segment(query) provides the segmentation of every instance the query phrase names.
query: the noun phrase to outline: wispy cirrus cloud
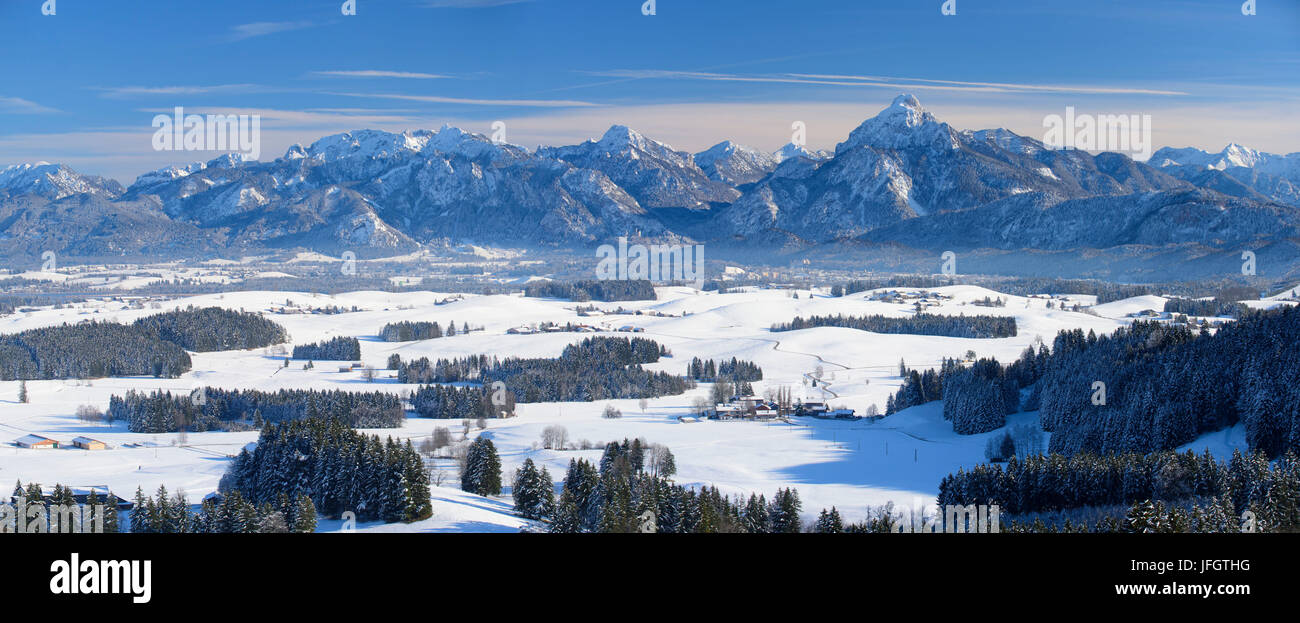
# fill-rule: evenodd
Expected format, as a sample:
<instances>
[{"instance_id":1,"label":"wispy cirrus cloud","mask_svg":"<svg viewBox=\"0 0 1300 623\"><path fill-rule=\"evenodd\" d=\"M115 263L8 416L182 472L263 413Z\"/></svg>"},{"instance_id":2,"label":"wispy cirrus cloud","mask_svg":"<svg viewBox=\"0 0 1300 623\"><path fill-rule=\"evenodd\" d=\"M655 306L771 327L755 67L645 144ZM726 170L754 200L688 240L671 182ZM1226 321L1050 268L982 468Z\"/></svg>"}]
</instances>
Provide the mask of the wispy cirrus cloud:
<instances>
[{"instance_id":1,"label":"wispy cirrus cloud","mask_svg":"<svg viewBox=\"0 0 1300 623\"><path fill-rule=\"evenodd\" d=\"M94 87L101 92L103 97L116 99L143 96L166 95L196 95L226 93L244 93L257 91L264 88L253 84L228 84L226 85L189 85L143 86Z\"/></svg>"},{"instance_id":2,"label":"wispy cirrus cloud","mask_svg":"<svg viewBox=\"0 0 1300 623\"><path fill-rule=\"evenodd\" d=\"M392 127L398 125L418 125L423 117L408 109L368 109L364 108L342 109L325 108L296 110L288 109L237 107L196 106L185 108L188 114L231 115L255 115L261 118L265 128L319 128L322 132L337 128L348 130L375 126ZM174 110L166 108L148 108L140 111L150 115L161 114L171 114Z\"/></svg>"},{"instance_id":3,"label":"wispy cirrus cloud","mask_svg":"<svg viewBox=\"0 0 1300 623\"><path fill-rule=\"evenodd\" d=\"M44 114L60 112L56 109L45 106L23 98L14 97L0 96L0 112L11 114Z\"/></svg>"},{"instance_id":4,"label":"wispy cirrus cloud","mask_svg":"<svg viewBox=\"0 0 1300 623\"><path fill-rule=\"evenodd\" d=\"M335 70L331 71L312 71L311 75L339 77L378 78L421 79L444 79L451 78L451 76L435 74L414 72L381 70Z\"/></svg>"},{"instance_id":5,"label":"wispy cirrus cloud","mask_svg":"<svg viewBox=\"0 0 1300 623\"><path fill-rule=\"evenodd\" d=\"M467 98L425 95L392 94L347 92L334 92L326 95L367 98L391 99L417 102L485 106L529 107L548 108L594 107L599 104L577 100L510 99L499 99Z\"/></svg>"},{"instance_id":6,"label":"wispy cirrus cloud","mask_svg":"<svg viewBox=\"0 0 1300 623\"><path fill-rule=\"evenodd\" d=\"M1159 95L1170 96L1189 95L1181 91L1100 85L1053 85L939 80L920 78L823 74L784 73L778 74L734 74L694 71L642 69L617 69L611 70L580 72L589 75L630 80L653 79L795 84L854 87L875 87L904 89L998 93L1052 93L1126 95Z\"/></svg>"},{"instance_id":7,"label":"wispy cirrus cloud","mask_svg":"<svg viewBox=\"0 0 1300 623\"><path fill-rule=\"evenodd\" d=\"M292 22L256 22L237 25L231 28L230 39L235 41L311 27L315 23L307 21L296 21Z\"/></svg>"}]
</instances>

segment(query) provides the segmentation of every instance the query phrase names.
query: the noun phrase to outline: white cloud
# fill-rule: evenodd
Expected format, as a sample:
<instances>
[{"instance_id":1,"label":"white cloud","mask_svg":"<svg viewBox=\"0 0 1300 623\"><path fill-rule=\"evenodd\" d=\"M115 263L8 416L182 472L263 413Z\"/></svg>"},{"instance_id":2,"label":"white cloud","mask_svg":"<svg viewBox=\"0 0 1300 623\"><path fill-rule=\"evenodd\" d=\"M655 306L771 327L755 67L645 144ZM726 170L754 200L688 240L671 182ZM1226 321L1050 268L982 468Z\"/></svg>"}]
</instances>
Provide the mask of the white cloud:
<instances>
[{"instance_id":1,"label":"white cloud","mask_svg":"<svg viewBox=\"0 0 1300 623\"><path fill-rule=\"evenodd\" d=\"M231 30L230 36L231 40L237 41L260 36L306 28L313 26L313 22L301 21L295 22L256 22L234 26Z\"/></svg>"},{"instance_id":2,"label":"white cloud","mask_svg":"<svg viewBox=\"0 0 1300 623\"><path fill-rule=\"evenodd\" d=\"M337 70L333 71L320 71L310 72L314 75L344 77L379 78L424 79L440 79L449 78L449 76L425 73L381 70Z\"/></svg>"},{"instance_id":3,"label":"white cloud","mask_svg":"<svg viewBox=\"0 0 1300 623\"><path fill-rule=\"evenodd\" d=\"M51 108L23 98L0 96L0 112L11 114L42 114L59 112L57 109Z\"/></svg>"},{"instance_id":4,"label":"white cloud","mask_svg":"<svg viewBox=\"0 0 1300 623\"><path fill-rule=\"evenodd\" d=\"M136 86L108 87L98 88L106 98L122 98L140 96L165 95L195 95L219 93L244 92L249 92L261 89L258 85L248 84L229 84L227 85L181 85L152 87Z\"/></svg>"},{"instance_id":5,"label":"white cloud","mask_svg":"<svg viewBox=\"0 0 1300 623\"><path fill-rule=\"evenodd\" d=\"M388 99L433 103L455 104L483 106L530 107L549 108L580 107L590 107L598 105L590 102L574 100L503 99L462 98L439 96L395 94L341 92L327 94L332 95L354 97Z\"/></svg>"},{"instance_id":6,"label":"white cloud","mask_svg":"<svg viewBox=\"0 0 1300 623\"><path fill-rule=\"evenodd\" d=\"M731 82L798 84L829 86L893 88L897 89L997 93L1035 92L1048 93L1099 94L1186 95L1186 92L1117 86L1081 85L1043 85L1019 83L970 82L916 78L792 73L763 75L728 74L708 72L666 70L640 70L617 69L613 70L581 72L590 75L637 80L644 79L697 80Z\"/></svg>"}]
</instances>

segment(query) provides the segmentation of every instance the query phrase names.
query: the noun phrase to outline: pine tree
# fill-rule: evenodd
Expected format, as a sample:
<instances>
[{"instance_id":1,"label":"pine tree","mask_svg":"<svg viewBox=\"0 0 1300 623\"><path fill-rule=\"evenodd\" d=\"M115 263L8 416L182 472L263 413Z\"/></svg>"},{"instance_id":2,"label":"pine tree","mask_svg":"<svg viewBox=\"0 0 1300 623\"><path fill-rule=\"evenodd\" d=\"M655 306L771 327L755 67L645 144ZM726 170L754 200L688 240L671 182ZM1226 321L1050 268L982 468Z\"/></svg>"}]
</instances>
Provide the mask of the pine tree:
<instances>
[{"instance_id":1,"label":"pine tree","mask_svg":"<svg viewBox=\"0 0 1300 623\"><path fill-rule=\"evenodd\" d=\"M797 491L787 488L778 491L772 502L769 512L769 519L773 532L780 533L797 533L801 531L800 515L801 507Z\"/></svg>"},{"instance_id":2,"label":"pine tree","mask_svg":"<svg viewBox=\"0 0 1300 623\"><path fill-rule=\"evenodd\" d=\"M553 533L577 533L582 532L582 522L579 509L572 494L566 489L562 494L556 507L549 531Z\"/></svg>"},{"instance_id":3,"label":"pine tree","mask_svg":"<svg viewBox=\"0 0 1300 623\"><path fill-rule=\"evenodd\" d=\"M18 397L18 401L25 404L29 402L28 392L25 380L20 380L19 384Z\"/></svg>"},{"instance_id":4,"label":"pine tree","mask_svg":"<svg viewBox=\"0 0 1300 623\"><path fill-rule=\"evenodd\" d=\"M406 489L406 515L405 520L409 522L426 519L432 515L429 475L420 456L408 439L403 450Z\"/></svg>"},{"instance_id":5,"label":"pine tree","mask_svg":"<svg viewBox=\"0 0 1300 623\"><path fill-rule=\"evenodd\" d=\"M819 533L840 533L844 532L844 528L842 519L836 508L832 507L828 512L826 509L822 510L815 525L815 531Z\"/></svg>"},{"instance_id":6,"label":"pine tree","mask_svg":"<svg viewBox=\"0 0 1300 623\"><path fill-rule=\"evenodd\" d=\"M403 521L407 518L407 504L406 461L399 455L402 449L390 437L387 441L384 454L385 458L382 468L383 479L382 510L382 517L385 522L392 523Z\"/></svg>"},{"instance_id":7,"label":"pine tree","mask_svg":"<svg viewBox=\"0 0 1300 623\"><path fill-rule=\"evenodd\" d=\"M1125 519L1125 528L1127 532L1142 533L1157 532L1161 521L1154 504L1150 499L1135 503L1130 507Z\"/></svg>"},{"instance_id":8,"label":"pine tree","mask_svg":"<svg viewBox=\"0 0 1300 623\"><path fill-rule=\"evenodd\" d=\"M103 527L104 533L116 533L120 532L119 514L118 507L118 498L110 492L106 496L103 501Z\"/></svg>"},{"instance_id":9,"label":"pine tree","mask_svg":"<svg viewBox=\"0 0 1300 623\"><path fill-rule=\"evenodd\" d=\"M293 520L291 531L297 533L311 533L315 532L317 525L316 509L310 497L304 493L300 493L297 497L292 512Z\"/></svg>"},{"instance_id":10,"label":"pine tree","mask_svg":"<svg viewBox=\"0 0 1300 623\"><path fill-rule=\"evenodd\" d=\"M462 489L466 491L487 497L501 494L501 464L494 445L487 437L479 437L472 442L467 452L465 469L462 475Z\"/></svg>"},{"instance_id":11,"label":"pine tree","mask_svg":"<svg viewBox=\"0 0 1300 623\"><path fill-rule=\"evenodd\" d=\"M146 513L145 504L145 497L141 487L137 487L133 505L130 514L130 533L144 533L149 532L149 519Z\"/></svg>"}]
</instances>

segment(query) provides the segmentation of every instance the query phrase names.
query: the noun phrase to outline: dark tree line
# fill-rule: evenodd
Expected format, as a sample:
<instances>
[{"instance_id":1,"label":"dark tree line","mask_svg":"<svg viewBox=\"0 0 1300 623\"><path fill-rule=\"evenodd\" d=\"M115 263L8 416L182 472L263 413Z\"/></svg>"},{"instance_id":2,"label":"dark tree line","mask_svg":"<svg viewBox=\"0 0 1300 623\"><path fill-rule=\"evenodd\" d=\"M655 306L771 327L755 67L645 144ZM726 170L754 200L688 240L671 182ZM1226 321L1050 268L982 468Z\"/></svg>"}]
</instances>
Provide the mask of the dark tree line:
<instances>
[{"instance_id":1,"label":"dark tree line","mask_svg":"<svg viewBox=\"0 0 1300 623\"><path fill-rule=\"evenodd\" d=\"M215 307L205 308L189 308L143 317L128 325L112 322L87 322L35 329L0 337L0 380L23 380L128 376L153 376L163 378L174 378L191 370L191 361L185 350L202 352L260 347L285 341L287 336L283 327L254 313L237 312Z\"/></svg>"},{"instance_id":2,"label":"dark tree line","mask_svg":"<svg viewBox=\"0 0 1300 623\"><path fill-rule=\"evenodd\" d=\"M156 332L134 325L94 321L77 324L34 329L0 337L0 380L21 380L110 377L121 376L152 376L162 378L175 378L191 369L191 358L180 345L162 339Z\"/></svg>"},{"instance_id":3,"label":"dark tree line","mask_svg":"<svg viewBox=\"0 0 1300 623\"><path fill-rule=\"evenodd\" d=\"M1201 435L1242 422L1249 446L1275 458L1288 449L1300 449L1300 348L1300 309L1289 307L1267 312L1252 312L1212 333L1152 322L1137 322L1106 337L1076 330L1059 333L1039 384L1042 428L1052 432L1049 450L1063 454L1129 452L1172 449ZM1104 383L1104 404L1096 404L1099 394L1095 381Z\"/></svg>"},{"instance_id":4,"label":"dark tree line","mask_svg":"<svg viewBox=\"0 0 1300 623\"><path fill-rule=\"evenodd\" d=\"M729 379L733 381L750 382L762 380L763 376L762 369L752 361L739 360L735 357L715 363L713 359L703 361L697 357L692 360L688 367L687 377L697 382L714 382L720 378Z\"/></svg>"},{"instance_id":5,"label":"dark tree line","mask_svg":"<svg viewBox=\"0 0 1300 623\"><path fill-rule=\"evenodd\" d=\"M197 308L191 306L183 310L177 310L149 316L136 320L134 325L154 332L162 339L179 345L188 351L203 352L257 348L287 341L288 335L284 327L256 313L229 310L217 307Z\"/></svg>"},{"instance_id":6,"label":"dark tree line","mask_svg":"<svg viewBox=\"0 0 1300 623\"><path fill-rule=\"evenodd\" d=\"M357 361L361 359L360 341L355 337L339 336L323 342L295 346L292 353L292 359L352 361Z\"/></svg>"},{"instance_id":7,"label":"dark tree line","mask_svg":"<svg viewBox=\"0 0 1300 623\"><path fill-rule=\"evenodd\" d=\"M513 393L502 389L499 393L500 405L494 403L494 398L498 397L498 392L490 387L459 387L447 385L422 385L412 394L411 403L413 410L422 417L440 419L465 419L496 418L513 416L515 409L515 398Z\"/></svg>"},{"instance_id":8,"label":"dark tree line","mask_svg":"<svg viewBox=\"0 0 1300 623\"><path fill-rule=\"evenodd\" d=\"M977 434L1003 427L1006 422L1006 415L1018 412L1020 405L1020 386L1015 378L1007 375L995 359L981 359L966 367L958 367L943 375L944 419L952 421L954 432L961 434Z\"/></svg>"},{"instance_id":9,"label":"dark tree line","mask_svg":"<svg viewBox=\"0 0 1300 623\"><path fill-rule=\"evenodd\" d=\"M1286 307L1275 310L1244 313L1241 318L1214 331L1167 323L1138 321L1105 337L1078 329L1059 332L1050 352L1041 346L1036 354L1030 351L1000 373L1029 391L1022 407L1025 411L1039 410L1042 429L1052 432L1048 451L1064 454L1087 453L1098 454L1143 452L1173 449L1206 433L1243 423L1249 446L1275 458L1289 449L1300 449L1300 351L1293 346L1300 342L1300 308ZM946 371L918 373L903 369L904 385L892 402L894 411L949 395ZM977 398L945 404L945 415L954 421L984 422L992 395L978 388ZM994 361L985 377L993 378Z\"/></svg>"},{"instance_id":10,"label":"dark tree line","mask_svg":"<svg viewBox=\"0 0 1300 623\"><path fill-rule=\"evenodd\" d=\"M51 512L51 507L60 506L68 509L78 505L72 488L56 484L50 495L44 495L42 486L34 481L25 486L18 480L12 493L15 511L9 521L25 521L26 532L32 532L34 520L39 522L35 529L47 532L70 533L89 533L102 527L103 533L120 533L119 499L110 492L102 498L94 488L89 491L81 508L80 525L74 517ZM39 519L28 516L28 510L39 507ZM13 533L16 528L12 522L4 526L4 531Z\"/></svg>"},{"instance_id":11,"label":"dark tree line","mask_svg":"<svg viewBox=\"0 0 1300 623\"><path fill-rule=\"evenodd\" d=\"M1042 374L1049 355L1045 347L1041 346L1036 352L1031 346L1023 351L1020 358L1006 367L993 358L982 358L965 367L954 359L944 359L939 370L931 369L921 372L899 364L903 383L898 392L887 400L886 416L913 406L937 400L944 400L943 417L953 422L954 431L960 434L975 434L997 429L1005 424L1005 416L1023 410L1032 410L1037 408L1032 387ZM1020 392L1027 387L1031 388L1029 397L1021 405Z\"/></svg>"},{"instance_id":12,"label":"dark tree line","mask_svg":"<svg viewBox=\"0 0 1300 623\"><path fill-rule=\"evenodd\" d=\"M640 364L657 362L667 351L661 344L644 338L593 337L566 347L559 358L499 358L482 355L433 361L423 358L397 364L397 379L403 383L477 383L489 390L494 382L503 382L516 401L525 403L549 401L587 401L628 398L651 398L682 393L693 386L689 380L663 372L645 371Z\"/></svg>"},{"instance_id":13,"label":"dark tree line","mask_svg":"<svg viewBox=\"0 0 1300 623\"><path fill-rule=\"evenodd\" d=\"M831 289L832 296L842 296L875 289L890 288L931 288L961 284L982 286L1006 294L1018 296L1075 294L1096 296L1098 304L1144 295L1177 295L1191 298L1213 296L1227 300L1240 300L1257 298L1258 293L1235 282L1225 280L1217 283L1202 282L1151 284L1121 284L1089 279L1063 279L1036 277L984 278L976 276L944 277L925 275L897 275L886 278L853 280L846 283L833 285Z\"/></svg>"},{"instance_id":14,"label":"dark tree line","mask_svg":"<svg viewBox=\"0 0 1300 623\"><path fill-rule=\"evenodd\" d=\"M860 316L846 316L841 314L833 316L812 316L808 318L798 317L788 323L775 324L770 328L774 332L790 331L815 327L842 327L887 334L910 334L968 338L1001 338L1017 336L1017 327L1014 317L1004 316L950 316L920 313L907 317L892 317L880 315Z\"/></svg>"},{"instance_id":15,"label":"dark tree line","mask_svg":"<svg viewBox=\"0 0 1300 623\"><path fill-rule=\"evenodd\" d=\"M551 533L599 532L603 533L636 532L653 527L654 532L675 533L796 533L802 530L800 515L802 505L795 489L779 490L770 502L761 495L752 495L747 499L726 497L718 489L705 486L700 491L674 484L663 474L655 474L645 469L643 448L637 439L630 444L626 439L622 444L611 442L607 447L598 467L582 459L571 460L559 499L556 503L550 526Z\"/></svg>"},{"instance_id":16,"label":"dark tree line","mask_svg":"<svg viewBox=\"0 0 1300 623\"><path fill-rule=\"evenodd\" d=\"M414 321L402 321L395 323L387 323L380 332L381 339L387 342L405 342L440 338L444 336L444 331L438 322ZM450 336L456 335L455 323L451 322L445 335Z\"/></svg>"},{"instance_id":17,"label":"dark tree line","mask_svg":"<svg viewBox=\"0 0 1300 623\"><path fill-rule=\"evenodd\" d=\"M580 280L570 282L548 281L539 281L525 285L525 295L529 297L544 298L555 298L581 302L593 300L610 302L621 301L656 300L654 286L649 280Z\"/></svg>"},{"instance_id":18,"label":"dark tree line","mask_svg":"<svg viewBox=\"0 0 1300 623\"><path fill-rule=\"evenodd\" d=\"M1011 526L1010 531L1058 531L1211 532L1240 531L1240 519L1247 510L1255 517L1257 532L1300 531L1300 460L1291 452L1272 462L1261 452L1246 454L1236 451L1227 462L1216 460L1207 452L1198 456L1190 451L1104 455L1079 454L1068 457L1057 454L1031 456L1021 460L1013 457L1004 465L981 465L946 476L940 483L939 505L996 504L1011 515L1068 510L1089 507L1129 507L1123 519L1105 518L1091 528L1086 525L1048 527L1039 522Z\"/></svg>"},{"instance_id":19,"label":"dark tree line","mask_svg":"<svg viewBox=\"0 0 1300 623\"><path fill-rule=\"evenodd\" d=\"M274 504L284 496L294 500L303 494L323 516L334 519L352 511L358 521L411 522L429 517L432 513L428 475L421 458L409 441L403 444L391 438L381 441L378 436L359 433L338 420L308 419L269 425L263 429L254 452L241 451L222 479L221 492L223 497L237 494L253 505Z\"/></svg>"},{"instance_id":20,"label":"dark tree line","mask_svg":"<svg viewBox=\"0 0 1300 623\"><path fill-rule=\"evenodd\" d=\"M316 510L309 496L301 493L294 497L282 492L274 503L266 502L255 505L237 491L204 500L198 513L192 512L187 498L181 491L169 496L165 487L160 487L155 496L146 496L141 489L137 489L133 510L130 515L130 532L138 533L310 533L315 531L317 523Z\"/></svg>"},{"instance_id":21,"label":"dark tree line","mask_svg":"<svg viewBox=\"0 0 1300 623\"><path fill-rule=\"evenodd\" d=\"M1236 301L1224 300L1217 298L1208 299L1168 298L1162 311L1190 316L1211 317L1227 316L1232 317L1239 317L1250 308Z\"/></svg>"},{"instance_id":22,"label":"dark tree line","mask_svg":"<svg viewBox=\"0 0 1300 623\"><path fill-rule=\"evenodd\" d=\"M124 396L112 396L106 417L110 420L126 421L131 432L148 433L174 432L182 429L198 432L227 429L231 422L239 422L242 428L312 418L323 418L360 428L396 428L404 422L405 410L399 397L385 392L359 392L282 389L274 392L204 388L189 394L176 395L161 391L147 393L131 390Z\"/></svg>"}]
</instances>

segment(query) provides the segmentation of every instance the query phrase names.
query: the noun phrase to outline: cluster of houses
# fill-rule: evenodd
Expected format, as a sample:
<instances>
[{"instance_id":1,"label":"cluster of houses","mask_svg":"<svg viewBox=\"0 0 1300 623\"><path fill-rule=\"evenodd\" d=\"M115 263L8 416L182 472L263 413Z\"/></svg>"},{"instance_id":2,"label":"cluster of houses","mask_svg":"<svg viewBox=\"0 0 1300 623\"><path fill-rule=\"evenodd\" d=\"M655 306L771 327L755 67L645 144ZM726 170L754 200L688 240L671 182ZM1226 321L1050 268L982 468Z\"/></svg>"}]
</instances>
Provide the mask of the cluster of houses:
<instances>
[{"instance_id":1,"label":"cluster of houses","mask_svg":"<svg viewBox=\"0 0 1300 623\"><path fill-rule=\"evenodd\" d=\"M60 441L39 435L29 434L15 440L14 445L21 448L36 449L57 449L67 447ZM87 450L104 450L110 447L104 442L79 435L72 440L72 447Z\"/></svg>"},{"instance_id":2,"label":"cluster of houses","mask_svg":"<svg viewBox=\"0 0 1300 623\"><path fill-rule=\"evenodd\" d=\"M708 415L709 419L766 419L783 417L788 415L814 417L824 419L861 419L865 417L871 418L880 416L858 416L853 409L833 408L823 402L800 402L795 404L793 408L783 408L776 402L753 396L731 396L726 403L717 403Z\"/></svg>"},{"instance_id":3,"label":"cluster of houses","mask_svg":"<svg viewBox=\"0 0 1300 623\"><path fill-rule=\"evenodd\" d=\"M579 324L567 323L563 325L551 323L544 323L537 326L520 326L507 329L506 333L513 335L527 335L543 333L574 332L591 333L603 331L611 331L635 333L644 332L644 328L631 325L624 325L614 329L606 326L602 327L586 324Z\"/></svg>"},{"instance_id":4,"label":"cluster of houses","mask_svg":"<svg viewBox=\"0 0 1300 623\"><path fill-rule=\"evenodd\" d=\"M1142 320L1157 321L1175 326L1186 326L1189 324L1204 324L1213 327L1218 327L1222 325L1227 321L1221 318L1204 318L1197 322L1186 315L1167 311L1158 311L1150 309L1145 309L1140 311L1129 313L1126 317Z\"/></svg>"},{"instance_id":5,"label":"cluster of houses","mask_svg":"<svg viewBox=\"0 0 1300 623\"><path fill-rule=\"evenodd\" d=\"M899 304L911 303L918 309L924 309L940 305L944 302L953 299L949 296L925 290L915 291L886 290L874 293L867 300Z\"/></svg>"},{"instance_id":6,"label":"cluster of houses","mask_svg":"<svg viewBox=\"0 0 1300 623\"><path fill-rule=\"evenodd\" d=\"M796 405L794 415L801 416L815 417L825 419L861 419L855 413L854 409L847 409L843 408L833 409L825 403L819 402L803 402Z\"/></svg>"},{"instance_id":7,"label":"cluster of houses","mask_svg":"<svg viewBox=\"0 0 1300 623\"><path fill-rule=\"evenodd\" d=\"M603 329L595 326L584 324L570 324L561 325L550 323L545 323L538 326L520 326L507 329L506 333L513 335L528 335L542 333L575 332L582 332L589 333L598 332Z\"/></svg>"},{"instance_id":8,"label":"cluster of houses","mask_svg":"<svg viewBox=\"0 0 1300 623\"><path fill-rule=\"evenodd\" d=\"M753 418L762 419L778 417L782 413L778 403L766 401L754 396L733 396L725 403L717 403L709 417L713 419L724 419Z\"/></svg>"}]
</instances>

